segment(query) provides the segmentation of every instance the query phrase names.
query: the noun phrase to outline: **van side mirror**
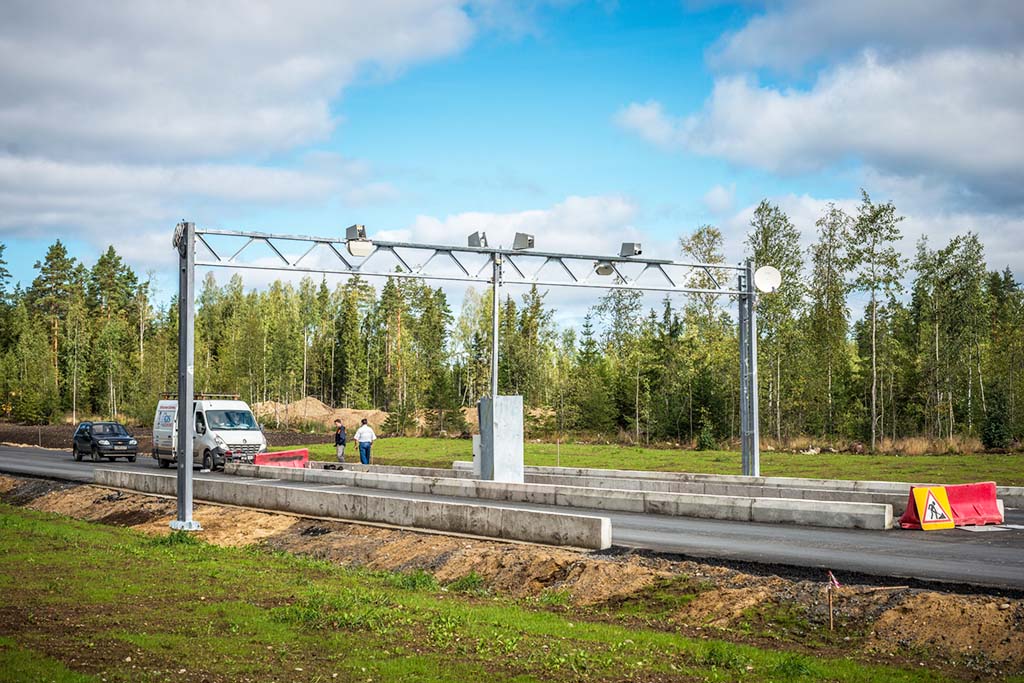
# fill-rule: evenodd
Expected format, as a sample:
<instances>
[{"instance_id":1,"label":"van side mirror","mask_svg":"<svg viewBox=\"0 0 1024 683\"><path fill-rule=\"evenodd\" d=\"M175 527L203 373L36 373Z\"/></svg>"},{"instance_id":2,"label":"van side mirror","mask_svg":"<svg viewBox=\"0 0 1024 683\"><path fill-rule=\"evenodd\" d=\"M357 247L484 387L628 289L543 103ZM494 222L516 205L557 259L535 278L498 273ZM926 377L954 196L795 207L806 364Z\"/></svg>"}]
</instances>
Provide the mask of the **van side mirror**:
<instances>
[{"instance_id":1,"label":"van side mirror","mask_svg":"<svg viewBox=\"0 0 1024 683\"><path fill-rule=\"evenodd\" d=\"M258 426L259 429L262 433L264 430L264 425L261 423L259 423Z\"/></svg>"},{"instance_id":2,"label":"van side mirror","mask_svg":"<svg viewBox=\"0 0 1024 683\"><path fill-rule=\"evenodd\" d=\"M199 434L205 434L206 432L206 428L205 424L200 423L202 424L197 425L196 428L196 433Z\"/></svg>"}]
</instances>

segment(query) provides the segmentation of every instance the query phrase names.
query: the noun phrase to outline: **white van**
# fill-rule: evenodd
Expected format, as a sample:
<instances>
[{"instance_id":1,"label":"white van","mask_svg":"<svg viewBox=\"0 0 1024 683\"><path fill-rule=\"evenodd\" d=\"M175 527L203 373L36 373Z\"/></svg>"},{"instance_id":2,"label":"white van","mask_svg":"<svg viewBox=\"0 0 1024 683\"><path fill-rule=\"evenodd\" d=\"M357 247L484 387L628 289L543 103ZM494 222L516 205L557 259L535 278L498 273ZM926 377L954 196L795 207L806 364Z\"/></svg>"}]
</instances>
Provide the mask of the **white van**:
<instances>
[{"instance_id":1,"label":"white van","mask_svg":"<svg viewBox=\"0 0 1024 683\"><path fill-rule=\"evenodd\" d=\"M267 441L249 406L242 400L208 399L201 395L195 400L193 450L194 463L202 465L203 469L222 468L225 462L252 462L256 454L267 451ZM178 401L174 399L159 400L154 418L153 433L153 455L162 469L176 462Z\"/></svg>"}]
</instances>

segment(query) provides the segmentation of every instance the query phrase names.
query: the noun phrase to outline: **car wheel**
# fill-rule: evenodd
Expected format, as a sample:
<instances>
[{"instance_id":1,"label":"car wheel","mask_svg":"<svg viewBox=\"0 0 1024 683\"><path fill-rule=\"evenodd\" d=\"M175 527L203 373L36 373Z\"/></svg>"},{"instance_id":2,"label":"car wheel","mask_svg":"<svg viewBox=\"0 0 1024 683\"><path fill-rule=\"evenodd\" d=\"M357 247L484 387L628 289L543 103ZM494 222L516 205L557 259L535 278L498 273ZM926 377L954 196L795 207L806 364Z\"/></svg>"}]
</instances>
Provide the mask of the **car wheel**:
<instances>
[{"instance_id":1,"label":"car wheel","mask_svg":"<svg viewBox=\"0 0 1024 683\"><path fill-rule=\"evenodd\" d=\"M160 458L157 459L157 460L159 468L164 469L166 469L170 467L170 462L171 461Z\"/></svg>"},{"instance_id":2,"label":"car wheel","mask_svg":"<svg viewBox=\"0 0 1024 683\"><path fill-rule=\"evenodd\" d=\"M91 460L94 462L99 462L101 461L101 457L95 447L94 446L91 452Z\"/></svg>"},{"instance_id":3,"label":"car wheel","mask_svg":"<svg viewBox=\"0 0 1024 683\"><path fill-rule=\"evenodd\" d=\"M128 462L132 463L136 462L136 456L129 456L127 459Z\"/></svg>"},{"instance_id":4,"label":"car wheel","mask_svg":"<svg viewBox=\"0 0 1024 683\"><path fill-rule=\"evenodd\" d=\"M213 471L214 469L214 464L213 457L209 450L205 450L203 455L202 464L202 469Z\"/></svg>"},{"instance_id":5,"label":"car wheel","mask_svg":"<svg viewBox=\"0 0 1024 683\"><path fill-rule=\"evenodd\" d=\"M75 461L81 461L82 459L82 455L79 451L76 443L74 446L73 444L73 457Z\"/></svg>"}]
</instances>

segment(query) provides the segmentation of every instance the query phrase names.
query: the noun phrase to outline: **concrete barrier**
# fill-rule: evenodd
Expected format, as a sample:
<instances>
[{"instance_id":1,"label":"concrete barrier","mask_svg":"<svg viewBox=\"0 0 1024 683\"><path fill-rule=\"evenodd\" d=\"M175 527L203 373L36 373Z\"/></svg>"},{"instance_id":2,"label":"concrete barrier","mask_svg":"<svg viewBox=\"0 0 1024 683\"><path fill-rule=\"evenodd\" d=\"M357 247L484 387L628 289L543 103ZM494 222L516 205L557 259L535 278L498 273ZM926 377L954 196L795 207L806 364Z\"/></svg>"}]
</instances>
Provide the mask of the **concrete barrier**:
<instances>
[{"instance_id":1,"label":"concrete barrier","mask_svg":"<svg viewBox=\"0 0 1024 683\"><path fill-rule=\"evenodd\" d=\"M742 521L779 522L840 528L887 529L892 526L893 508L889 503L825 502L773 497L760 497L582 487L532 483L520 484L346 470L303 470L304 481L412 493L602 510ZM282 468L229 464L225 471L230 474L271 478L294 477Z\"/></svg>"},{"instance_id":2,"label":"concrete barrier","mask_svg":"<svg viewBox=\"0 0 1024 683\"><path fill-rule=\"evenodd\" d=\"M611 524L607 517L568 514L438 501L427 501L316 489L268 485L256 479L228 481L197 478L193 481L195 499L204 501L355 521L371 522L504 539L592 549L605 549L611 546ZM153 494L174 495L176 491L176 475L113 470L95 470L94 484ZM248 472L252 476L259 476L263 470L269 469L301 474L315 471L238 464L236 473Z\"/></svg>"},{"instance_id":3,"label":"concrete barrier","mask_svg":"<svg viewBox=\"0 0 1024 683\"><path fill-rule=\"evenodd\" d=\"M660 490L728 495L750 495L857 502L875 502L892 504L899 515L903 513L911 486L942 485L935 482L904 482L777 477L752 477L733 475L676 472L595 469L541 466L526 466L525 481L533 483L560 483L568 485L585 485L594 487L645 490ZM997 497L1010 508L1024 508L1024 486L996 486ZM454 461L453 467L454 476L461 477L471 470L472 463L465 461Z\"/></svg>"}]
</instances>

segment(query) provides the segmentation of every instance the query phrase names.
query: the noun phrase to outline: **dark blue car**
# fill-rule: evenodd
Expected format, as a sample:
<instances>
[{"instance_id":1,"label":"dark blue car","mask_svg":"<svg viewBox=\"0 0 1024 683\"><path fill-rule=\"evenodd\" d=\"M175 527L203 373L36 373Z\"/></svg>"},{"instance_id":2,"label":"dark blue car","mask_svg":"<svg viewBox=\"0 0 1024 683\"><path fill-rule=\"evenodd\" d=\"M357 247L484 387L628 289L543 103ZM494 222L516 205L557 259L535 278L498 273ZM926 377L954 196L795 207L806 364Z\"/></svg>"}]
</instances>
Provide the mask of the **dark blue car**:
<instances>
[{"instance_id":1,"label":"dark blue car","mask_svg":"<svg viewBox=\"0 0 1024 683\"><path fill-rule=\"evenodd\" d=\"M75 461L81 461L87 454L95 463L104 458L111 460L122 457L131 462L135 462L138 452L138 442L127 430L124 426L117 422L81 422L77 428L73 438L72 450Z\"/></svg>"}]
</instances>

